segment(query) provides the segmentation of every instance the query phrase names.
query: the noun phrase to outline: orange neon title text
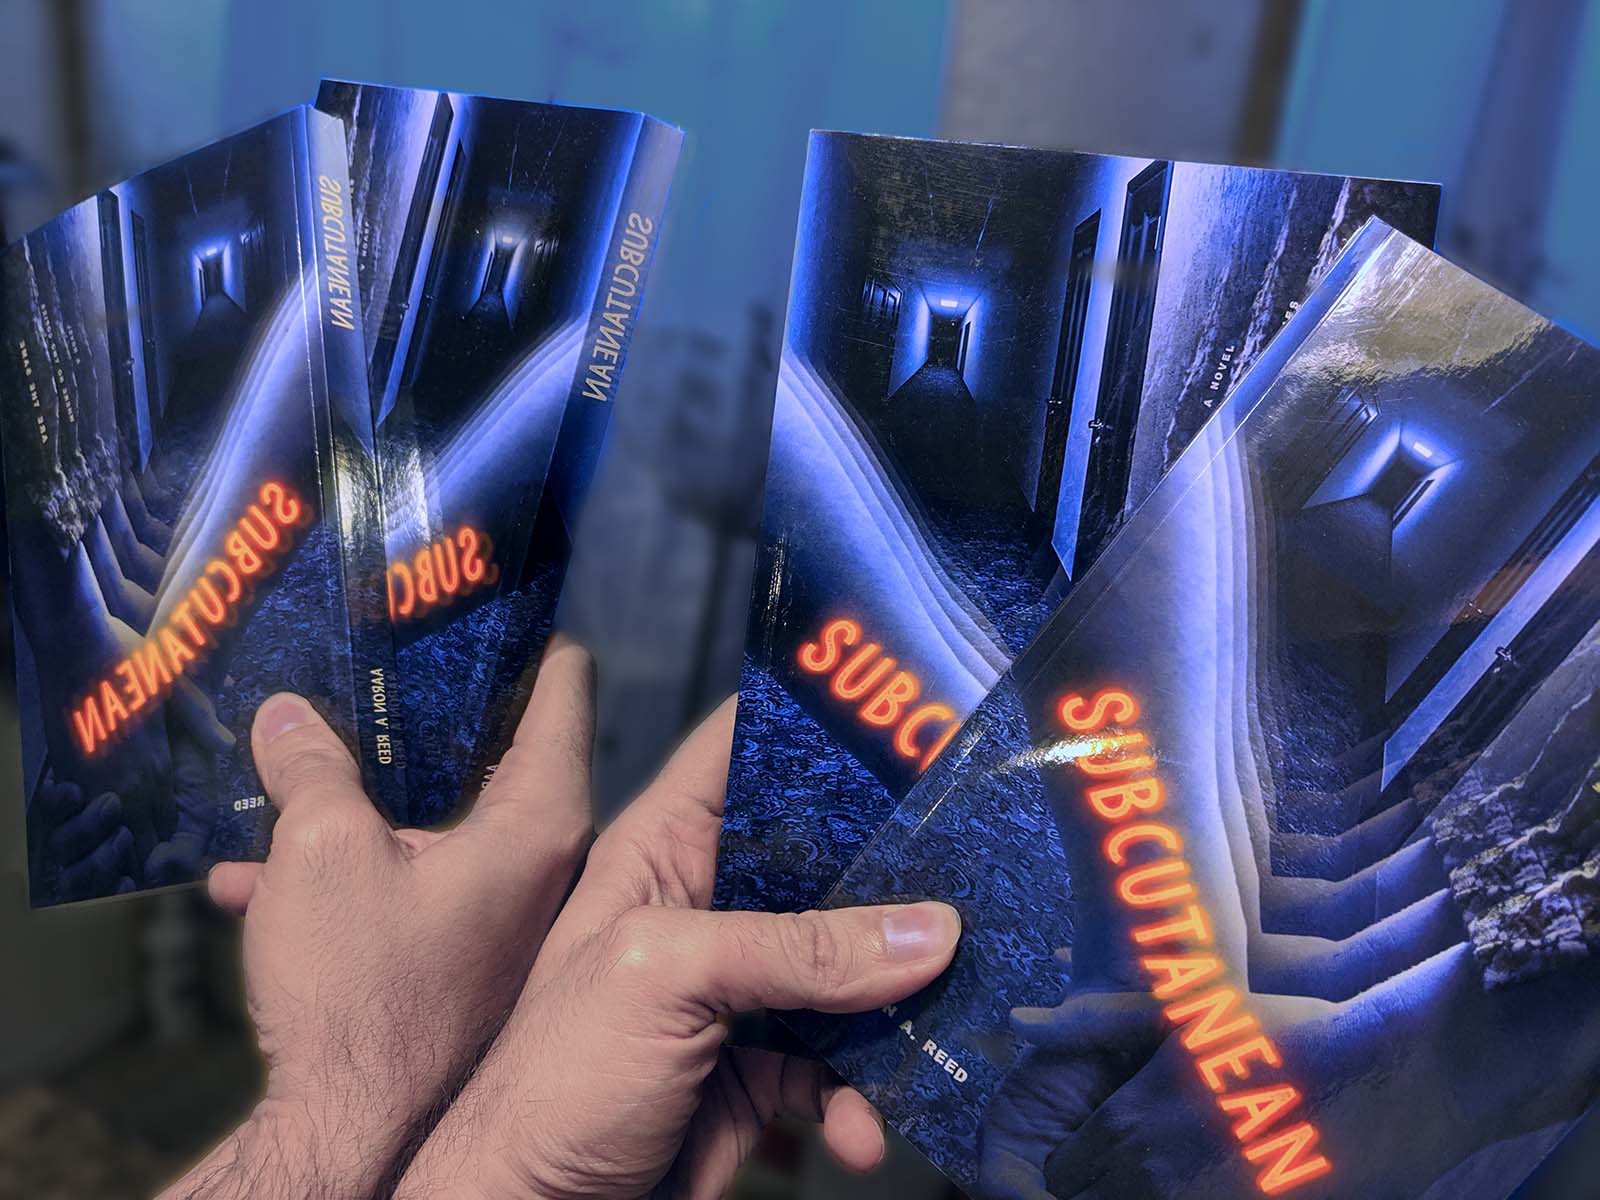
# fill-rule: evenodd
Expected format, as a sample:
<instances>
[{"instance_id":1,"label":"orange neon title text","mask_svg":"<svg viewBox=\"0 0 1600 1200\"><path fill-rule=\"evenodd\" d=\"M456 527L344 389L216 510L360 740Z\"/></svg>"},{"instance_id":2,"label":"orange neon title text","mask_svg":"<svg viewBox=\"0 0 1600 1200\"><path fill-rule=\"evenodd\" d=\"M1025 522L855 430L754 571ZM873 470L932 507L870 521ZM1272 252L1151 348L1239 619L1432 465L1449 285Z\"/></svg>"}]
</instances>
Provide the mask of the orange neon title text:
<instances>
[{"instance_id":1,"label":"orange neon title text","mask_svg":"<svg viewBox=\"0 0 1600 1200\"><path fill-rule=\"evenodd\" d=\"M1278 1072L1283 1059L1236 988L1224 982L1229 968L1212 950L1214 923L1197 895L1178 829L1158 819L1166 803L1166 791L1144 733L1131 726L1139 719L1139 702L1125 690L1107 688L1088 698L1075 692L1062 698L1054 710L1063 727L1085 743L1072 764L1089 780L1081 795L1096 819L1110 827L1100 847L1104 859L1118 871L1114 886L1118 899L1138 921L1129 933L1152 994L1160 1003L1221 1112L1228 1118L1244 1159L1259 1171L1255 1183L1264 1194L1279 1195L1329 1173L1331 1162L1317 1151L1318 1131L1310 1121L1298 1118L1303 1095Z\"/></svg>"},{"instance_id":2,"label":"orange neon title text","mask_svg":"<svg viewBox=\"0 0 1600 1200\"><path fill-rule=\"evenodd\" d=\"M390 620L417 620L434 610L497 580L499 570L492 560L492 548L488 534L468 526L463 526L418 550L410 559L395 560L387 569L387 584Z\"/></svg>"},{"instance_id":3,"label":"orange neon title text","mask_svg":"<svg viewBox=\"0 0 1600 1200\"><path fill-rule=\"evenodd\" d=\"M221 554L209 562L164 623L101 679L69 711L73 739L85 756L93 756L122 730L152 712L185 671L192 671L214 643L213 632L232 623L256 584L271 575L293 544L292 530L309 522L309 510L288 486L271 480L261 487L257 498L223 538Z\"/></svg>"},{"instance_id":4,"label":"orange neon title text","mask_svg":"<svg viewBox=\"0 0 1600 1200\"><path fill-rule=\"evenodd\" d=\"M863 632L859 622L839 617L824 624L815 640L804 643L797 652L797 663L808 675L831 676L829 691L836 700L856 706L856 717L869 727L892 732L892 743L898 755L916 762L918 771L925 770L960 728L953 708L938 702L915 703L921 695L921 683L911 671L896 668L897 660L883 655L883 647L875 642L862 643Z\"/></svg>"}]
</instances>

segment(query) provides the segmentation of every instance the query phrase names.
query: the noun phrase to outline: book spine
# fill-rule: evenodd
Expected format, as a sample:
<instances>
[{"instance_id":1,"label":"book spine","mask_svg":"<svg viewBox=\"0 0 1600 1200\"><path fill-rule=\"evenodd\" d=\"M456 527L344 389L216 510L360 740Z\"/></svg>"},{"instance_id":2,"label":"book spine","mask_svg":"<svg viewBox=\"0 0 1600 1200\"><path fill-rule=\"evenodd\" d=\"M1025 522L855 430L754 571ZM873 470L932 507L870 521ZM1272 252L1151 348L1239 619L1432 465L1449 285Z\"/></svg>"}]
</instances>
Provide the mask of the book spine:
<instances>
[{"instance_id":1,"label":"book spine","mask_svg":"<svg viewBox=\"0 0 1600 1200\"><path fill-rule=\"evenodd\" d=\"M653 257L683 137L681 130L642 115L612 222L605 262L592 304L573 384L565 405L542 491L526 504L530 517L529 544L533 540L532 517L547 528L560 527L558 568L563 579L581 508L593 479ZM467 780L485 781L511 744L526 697L489 702L484 727L473 748ZM538 644L512 638L502 646L492 674L496 680L515 679L525 671L522 657L537 658ZM525 570L529 546L524 547L516 568L519 575Z\"/></svg>"},{"instance_id":2,"label":"book spine","mask_svg":"<svg viewBox=\"0 0 1600 1200\"><path fill-rule=\"evenodd\" d=\"M326 515L339 542L350 641L351 689L358 757L367 790L392 821L406 823L408 814L395 644L386 602L385 518L368 385L366 356L356 258L356 242L344 125L338 118L307 108L306 116L317 305L326 377L329 426L326 491L336 507Z\"/></svg>"},{"instance_id":3,"label":"book spine","mask_svg":"<svg viewBox=\"0 0 1600 1200\"><path fill-rule=\"evenodd\" d=\"M683 138L679 129L641 115L639 132L616 212L606 260L593 303L571 395L565 409L549 473L548 496L555 504L571 541L579 511L594 474L641 306Z\"/></svg>"}]
</instances>

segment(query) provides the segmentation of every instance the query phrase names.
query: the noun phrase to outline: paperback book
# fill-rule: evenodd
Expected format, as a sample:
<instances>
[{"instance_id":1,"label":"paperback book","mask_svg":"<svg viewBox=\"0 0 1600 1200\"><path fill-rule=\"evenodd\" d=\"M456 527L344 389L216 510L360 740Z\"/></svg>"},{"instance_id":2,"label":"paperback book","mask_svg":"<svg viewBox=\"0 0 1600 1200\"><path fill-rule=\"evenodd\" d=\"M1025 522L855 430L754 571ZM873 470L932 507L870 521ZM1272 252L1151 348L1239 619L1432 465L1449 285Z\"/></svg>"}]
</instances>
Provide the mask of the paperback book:
<instances>
[{"instance_id":1,"label":"paperback book","mask_svg":"<svg viewBox=\"0 0 1600 1200\"><path fill-rule=\"evenodd\" d=\"M353 260L349 184L338 122L303 107L95 195L10 247L1 260L0 402L31 896L36 907L194 881L213 860L264 857L272 812L252 768L248 735L254 710L269 693L291 689L311 699L357 753L369 791L386 807L405 794L382 711L372 704L368 679L393 671L393 643L378 589L384 562Z\"/></svg>"},{"instance_id":2,"label":"paperback book","mask_svg":"<svg viewBox=\"0 0 1600 1200\"><path fill-rule=\"evenodd\" d=\"M366 363L387 524L386 597L398 648L399 678L384 681L388 709L405 727L410 799L396 818L413 825L437 824L478 792L509 745L554 617L575 520L621 380L681 140L680 131L639 113L504 100L325 80L317 106L343 121L353 182Z\"/></svg>"},{"instance_id":3,"label":"paperback book","mask_svg":"<svg viewBox=\"0 0 1600 1200\"><path fill-rule=\"evenodd\" d=\"M832 891L830 906L934 896L960 908L965 931L952 968L926 991L885 1011L846 1019L792 1013L793 1026L961 1186L977 1197L1508 1196L1592 1102L1600 1053L1600 749L1600 415L1593 398L1600 353L1378 221L1365 228Z\"/></svg>"},{"instance_id":4,"label":"paperback book","mask_svg":"<svg viewBox=\"0 0 1600 1200\"><path fill-rule=\"evenodd\" d=\"M811 139L777 395L717 884L718 906L780 910L814 906L1195 435L1366 218L1377 215L1423 242L1432 242L1439 190L1430 185L1004 147L817 132Z\"/></svg>"}]
</instances>

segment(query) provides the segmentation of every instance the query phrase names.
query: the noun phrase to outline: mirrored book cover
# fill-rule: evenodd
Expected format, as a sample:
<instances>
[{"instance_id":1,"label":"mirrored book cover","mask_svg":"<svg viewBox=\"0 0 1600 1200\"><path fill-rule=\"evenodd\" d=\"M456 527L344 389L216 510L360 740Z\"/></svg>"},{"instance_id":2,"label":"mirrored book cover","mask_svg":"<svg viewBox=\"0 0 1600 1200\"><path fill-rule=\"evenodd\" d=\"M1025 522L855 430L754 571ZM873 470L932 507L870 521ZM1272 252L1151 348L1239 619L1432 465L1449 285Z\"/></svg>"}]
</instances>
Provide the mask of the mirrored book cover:
<instances>
[{"instance_id":1,"label":"mirrored book cover","mask_svg":"<svg viewBox=\"0 0 1600 1200\"><path fill-rule=\"evenodd\" d=\"M307 695L356 750L370 789L381 800L400 784L366 685L371 671L393 669L386 613L366 581L382 577L382 530L371 509L372 431L361 356L358 293L351 269L349 188L338 122L304 107L103 191L8 248L1 262L0 401L31 898L36 907L194 881L213 860L263 857L273 813L253 772L247 733L256 705L275 690Z\"/></svg>"},{"instance_id":2,"label":"mirrored book cover","mask_svg":"<svg viewBox=\"0 0 1600 1200\"><path fill-rule=\"evenodd\" d=\"M1369 215L1431 244L1440 193L1431 185L1289 173L1193 163L819 132L811 138L779 379L717 885L719 906L779 910L815 905L1133 511Z\"/></svg>"},{"instance_id":3,"label":"mirrored book cover","mask_svg":"<svg viewBox=\"0 0 1600 1200\"><path fill-rule=\"evenodd\" d=\"M966 927L953 967L925 992L885 1011L847 1019L792 1013L791 1022L946 1172L977 1197L1508 1196L1593 1101L1600 1055L1600 573L1600 353L1377 221L1362 233L835 888L829 904L935 896L958 906Z\"/></svg>"},{"instance_id":4,"label":"mirrored book cover","mask_svg":"<svg viewBox=\"0 0 1600 1200\"><path fill-rule=\"evenodd\" d=\"M620 383L682 138L680 131L640 113L496 99L446 92L324 80L317 105L344 122L354 189L368 374L387 522L386 594L398 646L399 678L384 699L405 730L410 800L401 820L424 826L447 818L478 791L510 742L553 620L577 514Z\"/></svg>"}]
</instances>

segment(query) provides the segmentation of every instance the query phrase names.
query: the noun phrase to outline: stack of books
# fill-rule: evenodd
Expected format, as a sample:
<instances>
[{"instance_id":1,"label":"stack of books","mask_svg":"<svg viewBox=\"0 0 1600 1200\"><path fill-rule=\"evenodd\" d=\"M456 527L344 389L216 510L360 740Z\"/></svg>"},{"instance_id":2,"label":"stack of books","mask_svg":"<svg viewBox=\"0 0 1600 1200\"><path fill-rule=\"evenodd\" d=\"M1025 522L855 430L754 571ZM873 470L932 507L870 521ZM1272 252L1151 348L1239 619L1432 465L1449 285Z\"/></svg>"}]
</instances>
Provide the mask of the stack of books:
<instances>
[{"instance_id":1,"label":"stack of books","mask_svg":"<svg viewBox=\"0 0 1600 1200\"><path fill-rule=\"evenodd\" d=\"M775 414L717 890L721 907L778 911L930 898L955 904L965 928L952 968L911 1000L857 1018L794 1013L783 1019L964 1190L980 1198L1510 1195L1587 1107L1600 1039L1600 837L1600 353L1429 251L1440 198L1435 186L1163 161L821 133L812 136Z\"/></svg>"},{"instance_id":2,"label":"stack of books","mask_svg":"<svg viewBox=\"0 0 1600 1200\"><path fill-rule=\"evenodd\" d=\"M397 824L434 825L469 803L508 744L555 613L577 509L590 480L639 314L681 133L639 114L326 81L314 107L303 107L99 193L9 248L0 261L0 403L32 903L45 906L193 882L216 860L263 857L273 814L253 770L247 733L256 706L274 691L308 696L353 748L372 797Z\"/></svg>"}]
</instances>

